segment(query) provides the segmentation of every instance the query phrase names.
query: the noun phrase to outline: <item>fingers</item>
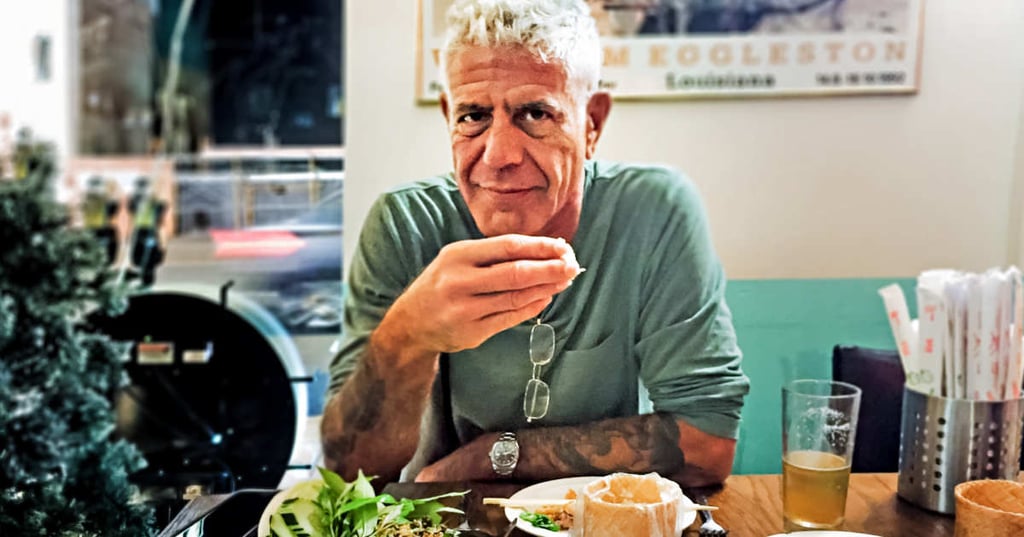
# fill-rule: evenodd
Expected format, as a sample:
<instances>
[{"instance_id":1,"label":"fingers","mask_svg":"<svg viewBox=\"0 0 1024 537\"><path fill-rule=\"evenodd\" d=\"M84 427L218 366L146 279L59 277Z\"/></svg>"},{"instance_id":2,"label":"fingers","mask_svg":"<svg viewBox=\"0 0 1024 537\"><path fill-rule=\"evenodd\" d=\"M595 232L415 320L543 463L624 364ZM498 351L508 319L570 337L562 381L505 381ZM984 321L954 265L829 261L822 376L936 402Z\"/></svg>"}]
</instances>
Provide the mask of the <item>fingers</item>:
<instances>
[{"instance_id":1,"label":"fingers","mask_svg":"<svg viewBox=\"0 0 1024 537\"><path fill-rule=\"evenodd\" d=\"M479 325L483 332L493 334L537 317L552 301L552 297L549 296L530 303L518 309L492 314L478 321Z\"/></svg>"},{"instance_id":2,"label":"fingers","mask_svg":"<svg viewBox=\"0 0 1024 537\"><path fill-rule=\"evenodd\" d=\"M479 267L485 267L499 263L518 260L551 260L563 258L568 255L575 259L570 245L563 239L510 234L476 240L463 241L449 245L455 254L464 261Z\"/></svg>"},{"instance_id":3,"label":"fingers","mask_svg":"<svg viewBox=\"0 0 1024 537\"><path fill-rule=\"evenodd\" d=\"M566 289L572 281L566 281L561 283L536 285L525 289L479 295L475 297L472 304L467 310L467 315L477 319L484 318L499 313L513 312L529 308L538 301L549 300L556 294Z\"/></svg>"},{"instance_id":4,"label":"fingers","mask_svg":"<svg viewBox=\"0 0 1024 537\"><path fill-rule=\"evenodd\" d=\"M518 235L503 235L484 239L462 241L446 246L439 257L440 264L451 268L445 270L446 274L454 277L448 282L456 284L456 289L473 295L519 290L546 284L556 284L566 286L582 271L571 247L564 239ZM477 269L467 271L468 266Z\"/></svg>"},{"instance_id":5,"label":"fingers","mask_svg":"<svg viewBox=\"0 0 1024 537\"><path fill-rule=\"evenodd\" d=\"M565 289L580 272L580 268L574 258L568 262L561 258L551 260L519 260L500 263L481 269L483 271L477 293L493 293L523 290L542 285L557 285L562 287L557 292Z\"/></svg>"},{"instance_id":6,"label":"fingers","mask_svg":"<svg viewBox=\"0 0 1024 537\"><path fill-rule=\"evenodd\" d=\"M477 240L461 241L447 245L406 290L392 308L400 307L417 327L411 331L424 348L447 352L476 347L488 338L501 331L535 317L550 303L555 295L565 290L582 270L570 245L562 239L516 235L505 235Z\"/></svg>"}]
</instances>

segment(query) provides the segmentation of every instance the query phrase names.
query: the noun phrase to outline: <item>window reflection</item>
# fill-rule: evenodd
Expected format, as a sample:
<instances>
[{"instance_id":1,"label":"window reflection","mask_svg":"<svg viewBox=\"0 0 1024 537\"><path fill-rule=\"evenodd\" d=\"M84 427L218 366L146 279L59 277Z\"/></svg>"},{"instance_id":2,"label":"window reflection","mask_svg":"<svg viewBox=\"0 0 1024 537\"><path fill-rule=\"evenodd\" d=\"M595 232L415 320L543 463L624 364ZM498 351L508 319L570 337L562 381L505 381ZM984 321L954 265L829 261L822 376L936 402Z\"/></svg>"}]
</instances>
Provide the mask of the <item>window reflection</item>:
<instances>
[{"instance_id":1,"label":"window reflection","mask_svg":"<svg viewBox=\"0 0 1024 537\"><path fill-rule=\"evenodd\" d=\"M104 189L104 198L121 209L110 217L119 251L115 264L130 265L133 222L128 208L134 185L146 180L167 212L155 225L159 245L165 252L151 279L154 286L235 282L235 289L259 301L295 335L336 334L340 328L344 103L342 0L258 0L241 4L208 0L80 0L78 32L79 66L77 157L71 159L66 187L73 203L84 203L90 190ZM317 339L318 358L326 355L327 342Z\"/></svg>"},{"instance_id":2,"label":"window reflection","mask_svg":"<svg viewBox=\"0 0 1024 537\"><path fill-rule=\"evenodd\" d=\"M81 5L81 21L79 29L80 81L79 123L78 127L79 153L87 155L116 154L143 154L148 153L153 124L154 84L156 60L153 31L154 15L148 3L137 0L82 0Z\"/></svg>"},{"instance_id":3,"label":"window reflection","mask_svg":"<svg viewBox=\"0 0 1024 537\"><path fill-rule=\"evenodd\" d=\"M340 310L342 267L342 192L344 175L341 150L322 150L312 155L301 152L265 151L258 157L225 151L178 160L177 234L170 240L168 260L160 278L162 282L195 282L219 285L230 279L236 281L236 288L264 305L293 333L320 333L340 331Z\"/></svg>"}]
</instances>

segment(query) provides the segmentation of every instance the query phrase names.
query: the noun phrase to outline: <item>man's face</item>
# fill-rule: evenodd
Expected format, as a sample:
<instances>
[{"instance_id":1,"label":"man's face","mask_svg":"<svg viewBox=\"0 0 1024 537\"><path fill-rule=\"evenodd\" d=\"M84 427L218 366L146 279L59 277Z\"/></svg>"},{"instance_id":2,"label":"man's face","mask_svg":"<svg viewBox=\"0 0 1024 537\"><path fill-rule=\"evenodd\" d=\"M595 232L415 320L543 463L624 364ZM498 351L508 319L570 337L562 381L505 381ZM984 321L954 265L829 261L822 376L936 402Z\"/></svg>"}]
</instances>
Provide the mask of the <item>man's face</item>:
<instances>
[{"instance_id":1,"label":"man's face","mask_svg":"<svg viewBox=\"0 0 1024 537\"><path fill-rule=\"evenodd\" d=\"M584 161L591 156L604 117L595 122L589 117L587 103L578 103L560 64L545 64L520 49L473 47L452 55L448 64L449 94L442 97L442 108L448 122L456 177L460 190L478 226L485 236L513 233L571 239L577 230L582 201Z\"/></svg>"}]
</instances>

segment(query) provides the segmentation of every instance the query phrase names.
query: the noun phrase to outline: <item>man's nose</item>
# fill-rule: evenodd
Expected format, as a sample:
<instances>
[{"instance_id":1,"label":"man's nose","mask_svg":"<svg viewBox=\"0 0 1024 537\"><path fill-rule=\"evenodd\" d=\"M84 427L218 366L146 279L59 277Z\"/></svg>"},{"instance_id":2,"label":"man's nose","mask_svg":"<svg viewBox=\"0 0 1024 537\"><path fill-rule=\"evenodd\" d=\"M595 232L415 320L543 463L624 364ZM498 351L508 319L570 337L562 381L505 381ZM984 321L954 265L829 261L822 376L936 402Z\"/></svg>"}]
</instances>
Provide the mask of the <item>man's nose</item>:
<instances>
[{"instance_id":1,"label":"man's nose","mask_svg":"<svg viewBox=\"0 0 1024 537\"><path fill-rule=\"evenodd\" d=\"M495 121L488 130L483 160L484 164L495 169L499 169L520 164L523 160L524 147L522 137L523 133L511 123L503 121Z\"/></svg>"}]
</instances>

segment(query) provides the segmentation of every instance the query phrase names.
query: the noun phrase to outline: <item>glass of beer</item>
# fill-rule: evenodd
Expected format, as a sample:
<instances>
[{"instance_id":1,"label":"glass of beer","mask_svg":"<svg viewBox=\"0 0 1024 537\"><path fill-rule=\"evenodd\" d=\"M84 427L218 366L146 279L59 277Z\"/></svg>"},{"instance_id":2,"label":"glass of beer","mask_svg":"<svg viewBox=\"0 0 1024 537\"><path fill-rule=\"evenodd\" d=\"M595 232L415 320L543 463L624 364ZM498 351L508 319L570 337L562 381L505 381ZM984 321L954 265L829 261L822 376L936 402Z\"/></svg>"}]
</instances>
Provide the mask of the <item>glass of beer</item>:
<instances>
[{"instance_id":1,"label":"glass of beer","mask_svg":"<svg viewBox=\"0 0 1024 537\"><path fill-rule=\"evenodd\" d=\"M782 489L785 530L790 531L835 529L843 524L849 479L861 394L859 387L846 383L823 380L794 380L782 388L783 438L783 476Z\"/></svg>"}]
</instances>

